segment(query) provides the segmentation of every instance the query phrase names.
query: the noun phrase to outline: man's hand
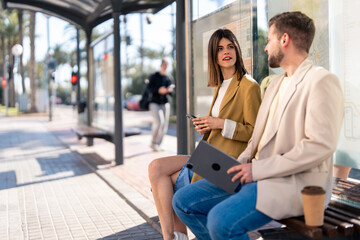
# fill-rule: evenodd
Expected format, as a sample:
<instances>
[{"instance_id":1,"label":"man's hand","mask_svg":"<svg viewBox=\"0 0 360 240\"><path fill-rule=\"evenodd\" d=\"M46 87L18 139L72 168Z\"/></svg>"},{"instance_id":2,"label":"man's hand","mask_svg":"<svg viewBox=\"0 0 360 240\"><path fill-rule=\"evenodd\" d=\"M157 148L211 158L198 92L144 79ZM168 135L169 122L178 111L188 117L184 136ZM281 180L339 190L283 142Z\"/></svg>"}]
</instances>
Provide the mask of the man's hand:
<instances>
[{"instance_id":1,"label":"man's hand","mask_svg":"<svg viewBox=\"0 0 360 240\"><path fill-rule=\"evenodd\" d=\"M160 95L164 95L170 92L168 90L166 87L163 86L159 88L158 92Z\"/></svg>"},{"instance_id":2,"label":"man's hand","mask_svg":"<svg viewBox=\"0 0 360 240\"><path fill-rule=\"evenodd\" d=\"M236 165L228 169L227 173L229 174L231 173L238 172L233 176L232 181L234 182L238 179L240 179L241 184L253 182L252 169L252 164L250 163L246 163L248 164L242 164Z\"/></svg>"},{"instance_id":3,"label":"man's hand","mask_svg":"<svg viewBox=\"0 0 360 240\"><path fill-rule=\"evenodd\" d=\"M224 119L208 116L204 116L206 117L201 117L195 118L192 120L196 130L201 134L208 132L213 129L223 129L225 120Z\"/></svg>"}]
</instances>

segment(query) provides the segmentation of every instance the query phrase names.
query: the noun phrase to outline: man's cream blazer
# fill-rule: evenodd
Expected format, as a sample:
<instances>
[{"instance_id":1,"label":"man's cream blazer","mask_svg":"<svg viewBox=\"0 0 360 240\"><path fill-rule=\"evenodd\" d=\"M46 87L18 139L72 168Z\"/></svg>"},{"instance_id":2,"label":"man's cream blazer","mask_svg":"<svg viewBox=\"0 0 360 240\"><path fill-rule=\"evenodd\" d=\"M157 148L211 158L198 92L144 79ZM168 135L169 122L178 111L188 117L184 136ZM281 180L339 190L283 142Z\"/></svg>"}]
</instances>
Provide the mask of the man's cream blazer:
<instances>
[{"instance_id":1,"label":"man's cream blazer","mask_svg":"<svg viewBox=\"0 0 360 240\"><path fill-rule=\"evenodd\" d=\"M298 68L292 77L283 97L280 101L272 121L263 146L259 152L258 160L253 160L266 123L270 107L280 85L283 75L273 79L266 92L257 117L253 134L248 146L238 159L242 163L252 162L253 179L258 182L257 199L256 208L260 211L274 219L280 219L293 216L303 215L301 192L303 186L314 185L323 187L326 192L326 206L330 200L332 185L332 155L336 148L343 117L344 107L343 93L337 77L321 67L316 66L309 60L305 60Z\"/></svg>"}]
</instances>

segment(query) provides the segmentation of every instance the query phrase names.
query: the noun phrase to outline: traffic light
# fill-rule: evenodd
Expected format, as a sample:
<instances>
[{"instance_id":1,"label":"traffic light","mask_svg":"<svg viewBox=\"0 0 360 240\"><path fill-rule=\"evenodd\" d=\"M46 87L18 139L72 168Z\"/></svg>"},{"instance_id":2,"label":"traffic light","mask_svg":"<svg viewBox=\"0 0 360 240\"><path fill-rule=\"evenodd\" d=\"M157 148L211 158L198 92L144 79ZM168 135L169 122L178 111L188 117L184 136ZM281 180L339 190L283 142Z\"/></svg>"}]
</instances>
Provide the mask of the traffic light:
<instances>
[{"instance_id":1,"label":"traffic light","mask_svg":"<svg viewBox=\"0 0 360 240\"><path fill-rule=\"evenodd\" d=\"M78 80L77 73L73 72L72 71L71 82L73 86L76 86L78 84Z\"/></svg>"}]
</instances>

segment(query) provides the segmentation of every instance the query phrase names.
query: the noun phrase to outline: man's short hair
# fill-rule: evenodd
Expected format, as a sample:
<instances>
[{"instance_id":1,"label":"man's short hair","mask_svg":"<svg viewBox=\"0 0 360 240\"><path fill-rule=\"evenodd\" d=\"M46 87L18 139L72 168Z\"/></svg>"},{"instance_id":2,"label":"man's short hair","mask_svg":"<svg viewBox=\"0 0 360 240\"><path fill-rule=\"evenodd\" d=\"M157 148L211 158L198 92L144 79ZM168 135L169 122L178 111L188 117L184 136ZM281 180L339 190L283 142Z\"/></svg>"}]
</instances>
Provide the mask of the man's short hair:
<instances>
[{"instance_id":1,"label":"man's short hair","mask_svg":"<svg viewBox=\"0 0 360 240\"><path fill-rule=\"evenodd\" d=\"M276 15L270 19L269 23L269 27L274 25L278 33L279 39L286 32L293 41L295 46L299 49L304 50L308 53L315 35L315 26L313 20L304 14L298 11L294 12L286 12Z\"/></svg>"}]
</instances>

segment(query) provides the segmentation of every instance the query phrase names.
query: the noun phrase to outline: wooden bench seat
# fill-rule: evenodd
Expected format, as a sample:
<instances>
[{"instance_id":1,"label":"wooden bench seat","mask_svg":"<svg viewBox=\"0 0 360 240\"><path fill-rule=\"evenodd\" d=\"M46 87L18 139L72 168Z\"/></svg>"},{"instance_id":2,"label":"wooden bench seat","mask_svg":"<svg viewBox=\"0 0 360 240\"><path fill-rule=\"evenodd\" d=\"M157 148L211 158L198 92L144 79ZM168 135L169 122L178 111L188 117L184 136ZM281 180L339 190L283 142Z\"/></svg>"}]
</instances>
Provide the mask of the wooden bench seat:
<instances>
[{"instance_id":1,"label":"wooden bench seat","mask_svg":"<svg viewBox=\"0 0 360 240\"><path fill-rule=\"evenodd\" d=\"M72 128L73 132L75 132L78 137L79 141L80 140L84 137L91 138L102 138L109 141L112 141L112 135L109 133L101 129L94 127L90 126L87 126L83 125L85 126L77 126Z\"/></svg>"},{"instance_id":2,"label":"wooden bench seat","mask_svg":"<svg viewBox=\"0 0 360 240\"><path fill-rule=\"evenodd\" d=\"M324 214L324 225L320 227L310 227L306 225L303 217L297 217L285 219L278 221L284 225L284 228L258 230L264 240L271 239L285 239L289 240L294 239L331 239L335 240L340 239L360 239L360 193L360 184L353 182L336 179L335 182L335 186L332 193L332 200Z\"/></svg>"},{"instance_id":3,"label":"wooden bench seat","mask_svg":"<svg viewBox=\"0 0 360 240\"><path fill-rule=\"evenodd\" d=\"M76 126L72 128L72 131L77 135L79 140L80 140L84 137L86 137L88 141L87 142L88 147L93 145L93 138L101 138L111 142L113 142L113 134L102 129L96 127L90 126L82 125L80 126ZM141 134L141 130L134 128L128 128L130 129L125 129L124 134L125 137L137 135Z\"/></svg>"}]
</instances>

